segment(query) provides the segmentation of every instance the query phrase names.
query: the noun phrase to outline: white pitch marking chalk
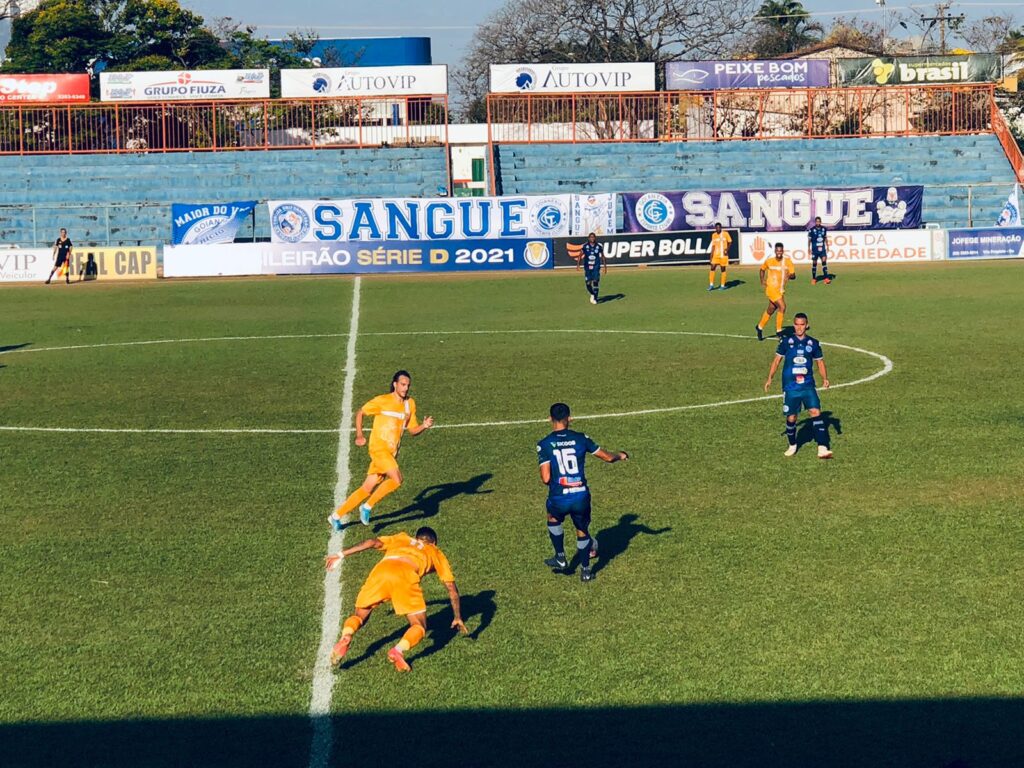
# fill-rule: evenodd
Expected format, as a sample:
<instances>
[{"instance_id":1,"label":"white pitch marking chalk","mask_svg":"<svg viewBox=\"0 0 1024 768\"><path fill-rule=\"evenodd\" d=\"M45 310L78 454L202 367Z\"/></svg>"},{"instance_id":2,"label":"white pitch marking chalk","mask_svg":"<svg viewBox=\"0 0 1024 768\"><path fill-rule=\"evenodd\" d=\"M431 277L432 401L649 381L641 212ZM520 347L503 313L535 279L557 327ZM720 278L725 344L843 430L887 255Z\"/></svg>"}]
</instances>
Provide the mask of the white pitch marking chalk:
<instances>
[{"instance_id":1,"label":"white pitch marking chalk","mask_svg":"<svg viewBox=\"0 0 1024 768\"><path fill-rule=\"evenodd\" d=\"M321 635L313 672L312 690L309 711L312 727L309 768L327 768L330 762L333 742L333 729L330 714L334 676L330 666L330 655L338 634L341 617L341 595L343 562L335 570L324 570L324 602L321 625ZM336 463L337 480L335 485L333 502L335 509L346 499L350 477L351 430L354 382L356 371L356 345L359 321L361 278L356 276L353 287L352 305L346 355L341 411L338 429L338 449ZM327 547L328 555L342 548L344 534L332 531Z\"/></svg>"}]
</instances>

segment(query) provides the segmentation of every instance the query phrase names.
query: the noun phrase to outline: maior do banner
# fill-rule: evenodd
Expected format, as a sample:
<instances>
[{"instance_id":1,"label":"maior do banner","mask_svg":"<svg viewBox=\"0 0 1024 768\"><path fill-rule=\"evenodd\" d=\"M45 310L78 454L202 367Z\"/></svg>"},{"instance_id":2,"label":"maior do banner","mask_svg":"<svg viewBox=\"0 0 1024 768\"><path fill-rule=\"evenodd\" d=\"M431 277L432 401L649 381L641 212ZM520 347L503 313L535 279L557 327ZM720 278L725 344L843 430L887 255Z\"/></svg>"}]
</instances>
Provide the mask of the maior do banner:
<instances>
[{"instance_id":1,"label":"maior do banner","mask_svg":"<svg viewBox=\"0 0 1024 768\"><path fill-rule=\"evenodd\" d=\"M623 193L623 232L670 231L711 228L717 221L725 228L735 228L748 231L780 231L806 229L813 225L815 217L820 216L825 227L840 229L912 229L921 227L923 186L891 186L893 187L766 189L730 191L691 191L636 193Z\"/></svg>"},{"instance_id":2,"label":"maior do banner","mask_svg":"<svg viewBox=\"0 0 1024 768\"><path fill-rule=\"evenodd\" d=\"M172 244L177 245L187 244L191 245L234 242L239 229L255 208L256 201L246 201L216 204L184 204L176 203L172 205Z\"/></svg>"},{"instance_id":3,"label":"maior do banner","mask_svg":"<svg viewBox=\"0 0 1024 768\"><path fill-rule=\"evenodd\" d=\"M595 209L603 205L614 218L615 196L579 196L585 200L593 198L593 202L580 205L580 216L574 216L573 195L457 198L374 198L340 200L310 200L268 201L272 241L285 243L379 240L440 240L474 238L549 238L578 234L572 227L574 220L581 226L591 225L596 219Z\"/></svg>"}]
</instances>

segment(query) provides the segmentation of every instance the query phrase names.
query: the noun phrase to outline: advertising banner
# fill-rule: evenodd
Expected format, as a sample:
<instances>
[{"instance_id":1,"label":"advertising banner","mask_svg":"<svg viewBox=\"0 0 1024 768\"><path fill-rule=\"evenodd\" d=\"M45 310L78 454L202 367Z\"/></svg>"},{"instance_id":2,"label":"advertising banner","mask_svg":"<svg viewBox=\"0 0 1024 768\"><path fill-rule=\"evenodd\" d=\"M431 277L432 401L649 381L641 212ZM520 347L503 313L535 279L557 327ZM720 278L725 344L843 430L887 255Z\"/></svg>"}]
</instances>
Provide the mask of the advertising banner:
<instances>
[{"instance_id":1,"label":"advertising banner","mask_svg":"<svg viewBox=\"0 0 1024 768\"><path fill-rule=\"evenodd\" d=\"M666 90L704 90L748 88L820 87L828 87L830 83L830 61L823 59L808 59L804 60L700 61L674 61L666 63Z\"/></svg>"},{"instance_id":2,"label":"advertising banner","mask_svg":"<svg viewBox=\"0 0 1024 768\"><path fill-rule=\"evenodd\" d=\"M712 230L698 231L611 235L599 238L608 266L625 266L641 264L707 264L710 258ZM580 261L585 238L559 238L554 241L554 267L575 267ZM728 230L732 238L728 251L729 263L737 263L739 259L739 245L740 233L736 230Z\"/></svg>"},{"instance_id":3,"label":"advertising banner","mask_svg":"<svg viewBox=\"0 0 1024 768\"><path fill-rule=\"evenodd\" d=\"M218 204L172 204L172 243L176 245L187 244L228 243L233 242L239 229L252 214L256 205L256 201L246 201Z\"/></svg>"},{"instance_id":4,"label":"advertising banner","mask_svg":"<svg viewBox=\"0 0 1024 768\"><path fill-rule=\"evenodd\" d=\"M102 101L155 101L180 100L270 98L270 77L268 68L248 70L214 70L135 72L100 72L100 96Z\"/></svg>"},{"instance_id":5,"label":"advertising banner","mask_svg":"<svg viewBox=\"0 0 1024 768\"><path fill-rule=\"evenodd\" d=\"M281 93L284 98L377 96L386 95L439 95L448 93L447 65L424 65L420 66L325 68L321 69L281 69Z\"/></svg>"},{"instance_id":6,"label":"advertising banner","mask_svg":"<svg viewBox=\"0 0 1024 768\"><path fill-rule=\"evenodd\" d=\"M375 241L323 244L250 243L195 246L167 246L164 250L164 277L239 275L330 274L368 274L409 272L432 273L505 271L510 270L529 271L553 268L552 241L548 239L475 239L456 241Z\"/></svg>"},{"instance_id":7,"label":"advertising banner","mask_svg":"<svg viewBox=\"0 0 1024 768\"><path fill-rule=\"evenodd\" d=\"M999 228L953 229L948 231L948 258L952 260L965 259L1006 258L1019 258L1024 256L1024 227L1003 227Z\"/></svg>"},{"instance_id":8,"label":"advertising banner","mask_svg":"<svg viewBox=\"0 0 1024 768\"><path fill-rule=\"evenodd\" d=\"M928 262L937 256L933 247L933 230L855 230L830 232L828 238L828 263L830 268L838 264L863 263ZM774 253L774 243L782 242L787 255L797 264L811 264L811 259L807 232L784 232L763 233L743 232L739 239L740 263L746 265L758 265Z\"/></svg>"},{"instance_id":9,"label":"advertising banner","mask_svg":"<svg viewBox=\"0 0 1024 768\"><path fill-rule=\"evenodd\" d=\"M862 86L994 82L1002 79L1002 67L1001 56L994 54L972 54L968 55L950 55L893 57L889 56L843 59L836 59L839 84L846 86Z\"/></svg>"},{"instance_id":10,"label":"advertising banner","mask_svg":"<svg viewBox=\"0 0 1024 768\"><path fill-rule=\"evenodd\" d=\"M147 279L157 279L156 248L151 246L101 247L84 247L74 246L70 277L71 281L101 281ZM49 275L54 263L52 248L33 248L29 249L0 249L0 282L44 282Z\"/></svg>"},{"instance_id":11,"label":"advertising banner","mask_svg":"<svg viewBox=\"0 0 1024 768\"><path fill-rule=\"evenodd\" d=\"M571 195L456 198L372 198L341 200L268 201L272 241L281 243L386 240L443 240L469 238L559 237L572 234L570 227Z\"/></svg>"},{"instance_id":12,"label":"advertising banner","mask_svg":"<svg viewBox=\"0 0 1024 768\"><path fill-rule=\"evenodd\" d=\"M921 224L923 186L898 186L900 187L767 189L730 191L706 191L623 193L623 230L629 232L658 231L676 231L711 228L717 221L725 228L735 228L748 231L808 230L817 216L821 216L824 227L840 229L920 228Z\"/></svg>"},{"instance_id":13,"label":"advertising banner","mask_svg":"<svg viewBox=\"0 0 1024 768\"><path fill-rule=\"evenodd\" d=\"M88 74L2 74L0 78L0 104L9 103L36 102L62 103L73 102L88 102L90 97L90 82Z\"/></svg>"},{"instance_id":14,"label":"advertising banner","mask_svg":"<svg viewBox=\"0 0 1024 768\"><path fill-rule=\"evenodd\" d=\"M592 232L599 235L610 234L616 232L616 219L617 195L611 194L572 195L570 232L579 235L586 235Z\"/></svg>"},{"instance_id":15,"label":"advertising banner","mask_svg":"<svg viewBox=\"0 0 1024 768\"><path fill-rule=\"evenodd\" d=\"M546 93L655 91L655 63L559 63L555 64L490 64L490 93Z\"/></svg>"}]
</instances>

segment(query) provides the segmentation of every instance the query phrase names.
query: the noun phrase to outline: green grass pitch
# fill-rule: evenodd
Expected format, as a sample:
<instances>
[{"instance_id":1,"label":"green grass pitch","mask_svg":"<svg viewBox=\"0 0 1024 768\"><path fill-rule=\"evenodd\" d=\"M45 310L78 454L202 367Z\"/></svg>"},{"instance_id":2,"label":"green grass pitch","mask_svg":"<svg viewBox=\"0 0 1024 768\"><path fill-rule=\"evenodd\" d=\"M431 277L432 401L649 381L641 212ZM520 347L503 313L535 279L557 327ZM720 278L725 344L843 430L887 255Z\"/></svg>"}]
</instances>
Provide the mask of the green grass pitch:
<instances>
[{"instance_id":1,"label":"green grass pitch","mask_svg":"<svg viewBox=\"0 0 1024 768\"><path fill-rule=\"evenodd\" d=\"M790 283L789 310L809 313L812 336L888 356L895 368L874 382L822 392L836 459L817 461L812 442L786 460L780 399L577 421L599 444L632 453L627 464L588 464L601 557L594 583L551 573L540 561L550 555L534 451L549 403L565 399L581 417L758 398L775 345L752 338L764 302L752 268L729 271L744 283L726 292L705 293L706 271L679 269L612 270L601 289L622 297L592 307L577 272L493 277L362 279L353 409L385 389L395 369L409 368L421 416L433 415L441 427L405 441L400 459L406 483L376 509L372 529L349 527L345 541L432 525L456 572L471 638L453 637L443 586L426 577L432 634L410 655L414 673L398 676L384 658L404 622L382 608L359 634L334 684L332 765L507 766L588 765L1009 767L1024 765L1024 576L1022 503L1024 396L1020 375L1024 264L998 263L845 269L832 286ZM304 433L232 434L0 431L0 766L308 765L309 699L324 596L322 566L332 502L353 279L290 279L32 287L0 290L0 427L323 430ZM856 381L882 369L879 358L834 346L825 350L832 384ZM342 602L346 612L377 555L367 552L344 563ZM353 447L350 488L361 482L368 457ZM161 344L117 345L122 342L274 336ZM468 427L454 425L531 419L539 423Z\"/></svg>"}]
</instances>

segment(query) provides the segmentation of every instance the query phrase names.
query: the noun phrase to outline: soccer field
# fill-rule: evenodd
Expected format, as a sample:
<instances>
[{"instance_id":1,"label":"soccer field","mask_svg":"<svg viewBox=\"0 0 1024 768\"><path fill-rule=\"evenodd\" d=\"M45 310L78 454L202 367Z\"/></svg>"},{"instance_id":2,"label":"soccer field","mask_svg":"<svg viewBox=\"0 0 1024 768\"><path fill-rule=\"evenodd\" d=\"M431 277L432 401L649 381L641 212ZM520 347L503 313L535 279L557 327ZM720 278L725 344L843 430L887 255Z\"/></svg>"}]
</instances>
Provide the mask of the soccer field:
<instances>
[{"instance_id":1,"label":"soccer field","mask_svg":"<svg viewBox=\"0 0 1024 768\"><path fill-rule=\"evenodd\" d=\"M707 294L705 270L611 270L601 286L613 299L591 306L579 272L454 278L362 278L359 289L353 409L387 389L394 370L408 368L421 417L434 415L436 428L405 440L400 460L406 483L375 509L371 527L349 526L344 542L431 525L456 574L470 637L454 636L445 588L431 575L424 579L431 633L410 655L413 673L399 676L385 658L405 622L382 608L359 634L333 682L330 765L371 766L409 760L419 766L678 765L711 766L1019 766L1024 764L1024 560L1021 343L1022 263L846 268L832 286L810 286L805 269L786 291L791 313L805 311L825 350L833 390L821 390L836 459L818 461L809 424L801 425L799 454L785 459L780 393L761 389L776 344L752 336L764 302L754 269L730 269L737 288ZM124 285L38 286L0 289L0 454L4 473L0 500L0 765L311 765L309 708L324 600L323 558L338 475L339 426L355 281L347 278L288 278ZM569 402L581 428L605 447L630 451L629 463L588 463L600 557L595 582L553 573L534 448L554 400ZM378 555L370 551L344 561L341 578L344 613ZM363 480L366 449L351 447L349 490Z\"/></svg>"}]
</instances>

